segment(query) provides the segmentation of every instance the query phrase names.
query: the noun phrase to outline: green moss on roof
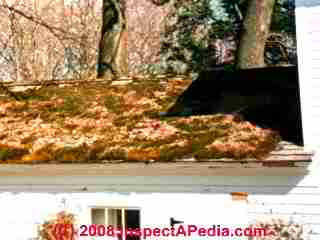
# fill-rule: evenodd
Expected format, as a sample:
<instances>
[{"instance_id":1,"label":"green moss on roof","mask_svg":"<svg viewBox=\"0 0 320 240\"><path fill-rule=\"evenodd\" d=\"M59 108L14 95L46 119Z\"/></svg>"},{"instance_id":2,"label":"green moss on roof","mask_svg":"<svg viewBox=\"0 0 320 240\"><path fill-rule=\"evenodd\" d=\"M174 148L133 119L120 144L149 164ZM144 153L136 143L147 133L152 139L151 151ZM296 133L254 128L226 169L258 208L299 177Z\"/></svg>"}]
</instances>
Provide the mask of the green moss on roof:
<instances>
[{"instance_id":1,"label":"green moss on roof","mask_svg":"<svg viewBox=\"0 0 320 240\"><path fill-rule=\"evenodd\" d=\"M157 113L167 110L190 84L192 80L170 78L165 81L154 79L135 80L126 84L114 84L118 82L96 83L65 87L49 86L33 92L29 95L24 96L24 101L14 101L4 98L0 101L0 163L96 163L110 160L141 161L155 160L164 162L193 157L200 160L226 158L240 159L245 158L261 158L274 149L280 140L279 135L273 131L256 127L249 123L235 119L229 115L221 115L166 118L159 118Z\"/></svg>"}]
</instances>

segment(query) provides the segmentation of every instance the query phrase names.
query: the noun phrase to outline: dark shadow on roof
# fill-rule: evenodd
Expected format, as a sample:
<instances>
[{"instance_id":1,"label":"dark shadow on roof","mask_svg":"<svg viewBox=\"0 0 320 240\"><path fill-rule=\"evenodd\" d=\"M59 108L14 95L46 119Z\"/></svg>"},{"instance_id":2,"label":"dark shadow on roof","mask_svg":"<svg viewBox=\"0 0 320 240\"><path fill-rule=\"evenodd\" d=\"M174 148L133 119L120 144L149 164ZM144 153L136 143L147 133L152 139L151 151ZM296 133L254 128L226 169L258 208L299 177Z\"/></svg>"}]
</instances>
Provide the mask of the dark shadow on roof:
<instances>
[{"instance_id":1,"label":"dark shadow on roof","mask_svg":"<svg viewBox=\"0 0 320 240\"><path fill-rule=\"evenodd\" d=\"M265 128L270 128L279 132L283 140L291 142L299 145L303 145L303 139L301 115L299 83L297 66L292 66L288 67L273 67L233 70L213 70L201 72L198 77L178 99L174 105L170 107L164 116L181 116L202 115L223 113L226 114L237 114L246 120L259 126Z\"/></svg>"}]
</instances>

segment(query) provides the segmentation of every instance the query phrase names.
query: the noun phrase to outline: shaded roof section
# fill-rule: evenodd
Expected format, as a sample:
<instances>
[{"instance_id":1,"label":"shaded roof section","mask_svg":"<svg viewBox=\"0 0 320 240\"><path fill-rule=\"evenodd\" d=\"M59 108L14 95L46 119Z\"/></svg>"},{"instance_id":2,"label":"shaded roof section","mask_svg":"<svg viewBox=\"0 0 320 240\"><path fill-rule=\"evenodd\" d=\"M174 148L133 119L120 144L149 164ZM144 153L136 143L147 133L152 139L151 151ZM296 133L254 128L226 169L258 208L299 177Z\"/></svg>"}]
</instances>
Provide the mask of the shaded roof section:
<instances>
[{"instance_id":1,"label":"shaded roof section","mask_svg":"<svg viewBox=\"0 0 320 240\"><path fill-rule=\"evenodd\" d=\"M300 96L298 72L297 66L292 66L288 67L268 67L258 68L229 70L221 69L201 72L199 76L181 95L173 106L167 112L167 116L183 116L201 114L215 114L219 113L232 114L236 113L242 116L245 120L264 128L270 128L280 133L282 139L302 146L303 142Z\"/></svg>"},{"instance_id":2,"label":"shaded roof section","mask_svg":"<svg viewBox=\"0 0 320 240\"><path fill-rule=\"evenodd\" d=\"M19 101L14 101L3 94L0 101L0 163L22 164L63 163L135 163L174 162L178 163L207 162L212 166L224 164L233 164L267 166L287 166L292 167L305 165L311 162L312 153L304 151L302 147L284 143L275 131L258 127L235 116L218 114L214 115L164 118L159 116L160 111L165 113L192 82L188 77L174 77L162 76L145 79L121 79L116 81L84 82L77 84L61 83L26 92L21 97L25 100Z\"/></svg>"}]
</instances>

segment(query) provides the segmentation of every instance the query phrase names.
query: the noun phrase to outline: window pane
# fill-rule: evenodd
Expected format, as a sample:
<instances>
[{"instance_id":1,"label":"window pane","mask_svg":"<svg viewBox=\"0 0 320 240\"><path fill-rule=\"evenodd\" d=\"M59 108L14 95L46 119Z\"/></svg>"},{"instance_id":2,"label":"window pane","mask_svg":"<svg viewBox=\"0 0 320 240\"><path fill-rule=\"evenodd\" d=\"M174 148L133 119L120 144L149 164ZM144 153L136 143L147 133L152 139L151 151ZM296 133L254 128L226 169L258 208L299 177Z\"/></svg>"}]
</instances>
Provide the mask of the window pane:
<instances>
[{"instance_id":1,"label":"window pane","mask_svg":"<svg viewBox=\"0 0 320 240\"><path fill-rule=\"evenodd\" d=\"M133 229L140 228L140 212L139 210L129 209L125 211L126 228L128 229L129 228ZM130 236L130 235L126 237L126 240L138 240L141 238L138 236Z\"/></svg>"},{"instance_id":2,"label":"window pane","mask_svg":"<svg viewBox=\"0 0 320 240\"><path fill-rule=\"evenodd\" d=\"M91 209L91 218L92 218L91 220L92 224L104 224L106 223L105 218L105 209Z\"/></svg>"},{"instance_id":3,"label":"window pane","mask_svg":"<svg viewBox=\"0 0 320 240\"><path fill-rule=\"evenodd\" d=\"M122 227L121 213L121 209L110 209L109 207L108 212L108 225L110 225L114 227L116 229L121 229ZM122 240L122 238L121 234L117 234L117 238L118 240Z\"/></svg>"}]
</instances>

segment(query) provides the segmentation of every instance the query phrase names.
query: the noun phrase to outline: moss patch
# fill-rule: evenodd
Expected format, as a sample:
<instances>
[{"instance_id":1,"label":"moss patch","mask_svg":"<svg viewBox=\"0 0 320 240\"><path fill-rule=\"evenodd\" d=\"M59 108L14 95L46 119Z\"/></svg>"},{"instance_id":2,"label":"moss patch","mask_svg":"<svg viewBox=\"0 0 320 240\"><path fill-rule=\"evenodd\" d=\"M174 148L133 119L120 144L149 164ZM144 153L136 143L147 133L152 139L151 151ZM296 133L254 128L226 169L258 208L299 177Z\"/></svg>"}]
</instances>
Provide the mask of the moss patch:
<instances>
[{"instance_id":1,"label":"moss patch","mask_svg":"<svg viewBox=\"0 0 320 240\"><path fill-rule=\"evenodd\" d=\"M32 92L33 95L22 101L12 101L3 98L0 103L0 162L31 163L89 163L118 160L133 161L170 161L188 157L193 157L197 159L226 158L240 159L249 157L260 158L275 148L280 140L278 134L270 130L259 128L228 115L197 116L191 117L160 118L158 113L166 111L177 98L191 83L190 79L172 79L161 81L154 79L137 80L123 85L116 85L111 82L62 87L50 86Z\"/></svg>"},{"instance_id":2,"label":"moss patch","mask_svg":"<svg viewBox=\"0 0 320 240\"><path fill-rule=\"evenodd\" d=\"M23 156L29 152L28 149L26 149L22 147L16 147L8 145L2 144L0 144L0 162L2 163L6 163L11 160L19 160Z\"/></svg>"}]
</instances>

